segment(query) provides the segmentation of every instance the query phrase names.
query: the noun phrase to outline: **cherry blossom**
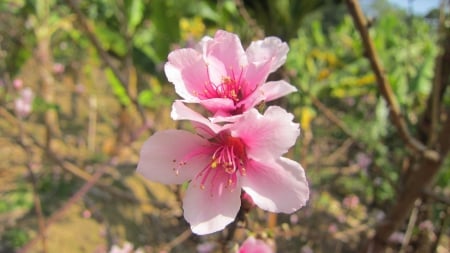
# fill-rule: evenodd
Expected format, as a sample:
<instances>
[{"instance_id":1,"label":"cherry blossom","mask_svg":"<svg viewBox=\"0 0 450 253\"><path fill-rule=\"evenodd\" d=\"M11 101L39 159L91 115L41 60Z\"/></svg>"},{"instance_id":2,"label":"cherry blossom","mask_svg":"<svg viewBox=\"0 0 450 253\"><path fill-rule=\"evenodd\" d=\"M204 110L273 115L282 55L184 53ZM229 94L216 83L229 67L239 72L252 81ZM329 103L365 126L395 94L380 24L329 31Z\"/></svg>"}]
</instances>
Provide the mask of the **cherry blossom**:
<instances>
[{"instance_id":1,"label":"cherry blossom","mask_svg":"<svg viewBox=\"0 0 450 253\"><path fill-rule=\"evenodd\" d=\"M241 191L245 191L251 198L256 206L271 212L292 213L305 205L309 197L309 190L304 171L300 164L290 159L282 157L295 143L300 133L299 125L293 122L293 115L278 106L269 106L263 115L253 108L243 113L241 117L223 125L215 124L189 108L179 101L173 104L172 117L176 120L190 120L196 128L197 134L182 130L168 130L156 132L144 144L141 150L137 171L150 180L168 184L180 184L190 181L183 200L184 217L190 223L192 231L197 234L209 234L223 229L234 220L241 206Z\"/></svg>"},{"instance_id":2,"label":"cherry blossom","mask_svg":"<svg viewBox=\"0 0 450 253\"><path fill-rule=\"evenodd\" d=\"M20 95L19 97L15 99L14 103L15 111L16 115L21 118L24 118L30 114L32 110L32 106L34 97L34 93L31 89L27 87L20 91Z\"/></svg>"},{"instance_id":3,"label":"cherry blossom","mask_svg":"<svg viewBox=\"0 0 450 253\"><path fill-rule=\"evenodd\" d=\"M248 237L244 242L240 248L239 247L238 253L272 253L274 252L272 248L267 244L263 241L255 238L253 237Z\"/></svg>"},{"instance_id":4,"label":"cherry blossom","mask_svg":"<svg viewBox=\"0 0 450 253\"><path fill-rule=\"evenodd\" d=\"M287 44L275 37L268 37L262 40L252 42L244 52L239 36L219 29L213 37L204 37L196 48L184 48L175 50L169 54L168 61L165 65L165 73L169 81L174 84L177 94L183 98L183 102L192 103L199 103L209 110L214 116L227 116L239 114L264 101L270 101L296 91L295 87L283 80L267 82L268 75L278 69L285 61L289 49Z\"/></svg>"}]
</instances>

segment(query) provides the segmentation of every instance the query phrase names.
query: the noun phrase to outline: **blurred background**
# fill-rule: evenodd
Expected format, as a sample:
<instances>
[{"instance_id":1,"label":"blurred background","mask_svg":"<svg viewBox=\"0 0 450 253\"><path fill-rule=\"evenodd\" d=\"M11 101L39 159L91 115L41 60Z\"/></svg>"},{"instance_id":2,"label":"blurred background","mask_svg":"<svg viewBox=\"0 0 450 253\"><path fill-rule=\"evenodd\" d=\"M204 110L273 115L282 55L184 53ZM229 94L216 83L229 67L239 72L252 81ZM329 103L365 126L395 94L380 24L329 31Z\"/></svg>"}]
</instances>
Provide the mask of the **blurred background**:
<instances>
[{"instance_id":1,"label":"blurred background","mask_svg":"<svg viewBox=\"0 0 450 253\"><path fill-rule=\"evenodd\" d=\"M406 147L389 117L389 109L378 89L376 78L366 57L364 46L344 2L337 0L198 0L0 0L0 252L110 252L121 247L126 252L173 252L220 252L223 232L201 237L191 235L180 206L183 188L148 182L135 172L141 145L154 131L186 127L185 123L172 121L169 116L171 104L177 96L163 73L163 66L171 50L192 46L205 35L213 35L218 28L239 34L245 48L251 41L276 35L289 44L290 50L286 64L269 78L274 80L285 79L300 90L276 102L294 114L303 131L296 145L287 156L300 162L305 169L311 188L310 204L293 214L270 214L257 209L249 213L250 227L277 247L277 252L357 252L368 238L374 235L376 227L396 204L419 160L418 156ZM449 114L450 96L444 79L439 98L432 97L439 65L441 76L448 76L442 55L450 50L445 44L450 25L448 1L408 0L361 0L373 42L411 134L431 147L445 146L436 131ZM449 252L450 160L444 151L442 160L432 182L408 212L407 218L388 238L388 252ZM437 101L442 113L435 128L430 128L427 119L431 101ZM245 238L243 231L238 231L230 244L239 243Z\"/></svg>"}]
</instances>

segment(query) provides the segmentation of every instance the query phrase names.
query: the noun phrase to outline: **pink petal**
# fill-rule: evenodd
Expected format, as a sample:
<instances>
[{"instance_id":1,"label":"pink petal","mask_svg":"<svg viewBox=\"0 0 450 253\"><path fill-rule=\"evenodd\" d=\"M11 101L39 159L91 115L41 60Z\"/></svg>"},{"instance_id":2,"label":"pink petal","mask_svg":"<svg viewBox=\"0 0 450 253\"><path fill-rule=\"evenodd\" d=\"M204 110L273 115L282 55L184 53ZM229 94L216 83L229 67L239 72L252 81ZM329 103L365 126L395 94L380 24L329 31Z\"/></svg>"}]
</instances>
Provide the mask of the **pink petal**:
<instances>
[{"instance_id":1,"label":"pink petal","mask_svg":"<svg viewBox=\"0 0 450 253\"><path fill-rule=\"evenodd\" d=\"M262 93L265 101L271 101L297 91L297 88L287 82L283 80L278 80L280 81L271 81L261 85L257 91Z\"/></svg>"},{"instance_id":2,"label":"pink petal","mask_svg":"<svg viewBox=\"0 0 450 253\"><path fill-rule=\"evenodd\" d=\"M289 49L287 43L283 42L277 37L268 37L263 40L255 41L250 44L246 51L247 56L249 62L262 65L270 61L269 73L273 72L285 63Z\"/></svg>"},{"instance_id":3,"label":"pink petal","mask_svg":"<svg viewBox=\"0 0 450 253\"><path fill-rule=\"evenodd\" d=\"M205 58L206 54L207 44L212 40L214 40L209 36L205 36L195 45L194 49L198 51L199 53L200 51Z\"/></svg>"},{"instance_id":4,"label":"pink petal","mask_svg":"<svg viewBox=\"0 0 450 253\"><path fill-rule=\"evenodd\" d=\"M254 237L250 237L248 238L247 238L239 249L238 253L273 253L273 251L270 246L265 243L264 241L255 239Z\"/></svg>"},{"instance_id":5,"label":"pink petal","mask_svg":"<svg viewBox=\"0 0 450 253\"><path fill-rule=\"evenodd\" d=\"M209 135L220 132L221 128L222 127L218 125L211 122L211 121L204 117L202 115L186 106L182 101L178 100L177 100L173 103L172 107L171 116L173 120L189 120L193 122L200 123L198 124L194 124L201 128L202 132L206 132Z\"/></svg>"},{"instance_id":6,"label":"pink petal","mask_svg":"<svg viewBox=\"0 0 450 253\"><path fill-rule=\"evenodd\" d=\"M206 63L203 60L202 54L191 48L184 48L173 51L169 54L168 59L169 60L165 65L165 73L169 81L174 84L177 94L191 102L197 102L199 97L204 93L205 85L209 85L209 80Z\"/></svg>"},{"instance_id":7,"label":"pink petal","mask_svg":"<svg viewBox=\"0 0 450 253\"><path fill-rule=\"evenodd\" d=\"M201 189L200 184L201 177L191 182L187 190L183 201L184 217L190 223L192 232L200 235L209 234L223 229L234 220L239 210L241 202L240 199L240 188L238 187L231 191L224 186L227 182L225 175L216 175L213 180L209 178L204 185L205 188Z\"/></svg>"},{"instance_id":8,"label":"pink petal","mask_svg":"<svg viewBox=\"0 0 450 253\"><path fill-rule=\"evenodd\" d=\"M299 124L293 122L293 115L287 112L283 108L276 106L269 106L266 110L263 116L257 110L253 108L243 114L243 116L230 128L232 136L241 138L247 147L247 153L248 157L258 160L272 157L273 158L277 158L288 151L295 143L300 133Z\"/></svg>"},{"instance_id":9,"label":"pink petal","mask_svg":"<svg viewBox=\"0 0 450 253\"><path fill-rule=\"evenodd\" d=\"M244 90L244 94L247 96L256 90L258 86L265 82L268 77L270 68L271 66L271 62L269 61L261 64L257 64L250 62L246 69L245 76L245 80L246 82L244 87L243 88Z\"/></svg>"},{"instance_id":10,"label":"pink petal","mask_svg":"<svg viewBox=\"0 0 450 253\"><path fill-rule=\"evenodd\" d=\"M306 179L304 171L300 164L292 160L282 157L276 161L262 162L250 160L247 166L247 174L241 178L242 186L246 193L250 195L256 205L265 210L272 212L292 213L304 206L309 198L309 192L308 183Z\"/></svg>"},{"instance_id":11,"label":"pink petal","mask_svg":"<svg viewBox=\"0 0 450 253\"><path fill-rule=\"evenodd\" d=\"M251 108L257 105L262 102L266 102L274 100L284 96L290 93L297 91L298 89L285 81L281 80L279 81L271 81L259 86L255 92L254 92L248 97L236 106L242 105L246 108Z\"/></svg>"},{"instance_id":12,"label":"pink petal","mask_svg":"<svg viewBox=\"0 0 450 253\"><path fill-rule=\"evenodd\" d=\"M194 153L199 152L207 147L208 143L205 139L186 131L178 130L166 130L157 132L148 139L144 144L140 153L140 159L136 170L145 177L150 180L168 184L180 184L193 178L201 170L207 165L210 160L210 156L206 155L199 155L191 157ZM179 162L183 161L186 157L186 164L179 166Z\"/></svg>"},{"instance_id":13,"label":"pink petal","mask_svg":"<svg viewBox=\"0 0 450 253\"><path fill-rule=\"evenodd\" d=\"M235 108L234 102L230 99L226 98L210 98L212 99L208 99L200 101L200 102L205 108L211 112L216 114L217 113L220 115L229 115L229 112L234 110Z\"/></svg>"},{"instance_id":14,"label":"pink petal","mask_svg":"<svg viewBox=\"0 0 450 253\"><path fill-rule=\"evenodd\" d=\"M211 80L216 84L219 84L222 78L232 76L232 74L239 74L243 66L247 66L247 58L245 52L242 47L239 37L236 35L219 29L216 33L213 40L207 41L206 46L207 46L205 60L207 61Z\"/></svg>"}]
</instances>

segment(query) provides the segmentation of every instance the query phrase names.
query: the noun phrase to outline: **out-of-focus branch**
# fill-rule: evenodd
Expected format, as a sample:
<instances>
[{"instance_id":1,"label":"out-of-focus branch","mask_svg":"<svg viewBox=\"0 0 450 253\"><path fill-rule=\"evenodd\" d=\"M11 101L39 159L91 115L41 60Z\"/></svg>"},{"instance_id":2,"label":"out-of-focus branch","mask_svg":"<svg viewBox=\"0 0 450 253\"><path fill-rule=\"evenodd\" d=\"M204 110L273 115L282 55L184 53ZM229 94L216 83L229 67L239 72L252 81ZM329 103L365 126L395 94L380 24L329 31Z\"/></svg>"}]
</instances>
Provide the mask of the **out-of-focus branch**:
<instances>
[{"instance_id":1,"label":"out-of-focus branch","mask_svg":"<svg viewBox=\"0 0 450 253\"><path fill-rule=\"evenodd\" d=\"M429 147L433 145L437 140L437 134L439 126L439 120L441 112L441 102L446 91L450 84L449 80L450 76L450 34L445 27L445 21L446 17L445 10L446 5L444 4L448 1L441 0L439 18L438 39L438 44L443 50L436 56L435 63L434 76L433 85L427 101L427 106L423 114L419 123L419 129L420 131L419 138L421 137L423 142L426 142Z\"/></svg>"},{"instance_id":2,"label":"out-of-focus branch","mask_svg":"<svg viewBox=\"0 0 450 253\"><path fill-rule=\"evenodd\" d=\"M100 57L109 68L110 68L114 75L119 81L124 88L128 97L138 111L143 122L146 124L147 118L144 111L133 94L130 93L128 82L123 76L117 67L113 63L108 53L104 50L91 27L87 23L85 18L83 14L77 5L74 0L65 0L65 1L73 12L74 12L81 27L88 38L98 53Z\"/></svg>"},{"instance_id":3,"label":"out-of-focus branch","mask_svg":"<svg viewBox=\"0 0 450 253\"><path fill-rule=\"evenodd\" d=\"M77 5L74 0L65 0L65 1L73 12L74 12L81 27L92 44L94 46L100 57L104 62L111 70L122 85L126 86L126 81L120 72L113 63L110 57L101 45L100 41L97 38L91 28L86 22L83 14Z\"/></svg>"},{"instance_id":4,"label":"out-of-focus branch","mask_svg":"<svg viewBox=\"0 0 450 253\"><path fill-rule=\"evenodd\" d=\"M324 114L326 118L340 128L343 132L354 140L358 140L357 135L356 137L345 124L345 123L340 120L331 110L318 99L312 95L309 95L314 106L315 106Z\"/></svg>"},{"instance_id":5,"label":"out-of-focus branch","mask_svg":"<svg viewBox=\"0 0 450 253\"><path fill-rule=\"evenodd\" d=\"M423 143L413 137L408 131L406 122L402 116L399 105L389 83L384 70L375 49L373 42L370 37L368 29L368 23L360 7L359 1L355 0L345 0L349 11L359 32L366 52L365 52L370 63L372 69L376 77L377 83L381 94L388 104L392 123L394 124L406 145L415 152L418 153L428 159L434 161L438 161L440 157L439 153L426 147Z\"/></svg>"},{"instance_id":6,"label":"out-of-focus branch","mask_svg":"<svg viewBox=\"0 0 450 253\"><path fill-rule=\"evenodd\" d=\"M52 215L47 221L45 229L46 229L53 223L59 219L64 216L64 215L71 206L77 202L94 186L95 186L97 182L106 171L107 167L108 166L104 166L97 170L91 179L87 182L67 201L59 210L52 214ZM28 252L35 243L44 235L45 231L41 232L24 246L16 252L20 253L24 253ZM113 159L109 161L112 163Z\"/></svg>"},{"instance_id":7,"label":"out-of-focus branch","mask_svg":"<svg viewBox=\"0 0 450 253\"><path fill-rule=\"evenodd\" d=\"M41 235L42 251L43 253L47 253L47 245L45 229L46 223L42 210L42 207L38 190L37 184L38 182L35 174L33 171L33 161L32 163L33 156L33 152L30 146L25 143L24 139L23 126L23 122L19 122L19 129L20 133L19 141L19 145L23 148L27 155L27 163L26 168L27 168L32 187L33 191L33 200L38 221L39 233Z\"/></svg>"},{"instance_id":8,"label":"out-of-focus branch","mask_svg":"<svg viewBox=\"0 0 450 253\"><path fill-rule=\"evenodd\" d=\"M32 141L32 144L36 147L44 150L48 158L57 165L64 170L81 179L88 182L92 180L93 176L81 168L72 163L68 161L52 150L47 150L45 145L40 142L35 136L29 133L24 129L22 129L19 121L4 108L0 108L0 115L9 122L12 126L17 127L21 130L21 138L26 138ZM98 187L110 193L115 196L129 201L136 202L137 200L131 195L127 194L112 186L108 183L100 182L96 183ZM128 145L136 140L152 126L149 124L139 128L127 143L121 143L120 147ZM19 144L23 141L19 140Z\"/></svg>"},{"instance_id":9,"label":"out-of-focus branch","mask_svg":"<svg viewBox=\"0 0 450 253\"><path fill-rule=\"evenodd\" d=\"M249 14L246 8L241 0L234 0L235 4L237 7L239 12L244 19L247 23L250 28L255 32L256 37L260 39L264 38L264 30L259 27L257 23Z\"/></svg>"},{"instance_id":10,"label":"out-of-focus branch","mask_svg":"<svg viewBox=\"0 0 450 253\"><path fill-rule=\"evenodd\" d=\"M404 220L413 206L415 200L422 194L424 189L430 184L442 165L443 159L436 161L428 159L421 159L414 168L414 172L407 181L402 192L401 191L394 205L386 216L378 225L376 229L374 238L370 242L367 247L367 252L383 252L388 238ZM440 142L439 145L439 151L442 157L446 157L450 148L450 112L447 112L447 120L443 122L443 126L437 137Z\"/></svg>"}]
</instances>

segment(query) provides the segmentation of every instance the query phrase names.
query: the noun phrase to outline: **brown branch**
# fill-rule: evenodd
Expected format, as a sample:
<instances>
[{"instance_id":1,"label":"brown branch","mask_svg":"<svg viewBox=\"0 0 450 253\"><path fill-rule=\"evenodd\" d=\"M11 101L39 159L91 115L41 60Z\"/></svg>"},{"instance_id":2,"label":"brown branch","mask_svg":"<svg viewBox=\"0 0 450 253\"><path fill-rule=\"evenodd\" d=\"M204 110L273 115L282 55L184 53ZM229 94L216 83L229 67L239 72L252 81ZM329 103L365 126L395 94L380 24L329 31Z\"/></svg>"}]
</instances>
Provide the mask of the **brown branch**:
<instances>
[{"instance_id":1,"label":"brown branch","mask_svg":"<svg viewBox=\"0 0 450 253\"><path fill-rule=\"evenodd\" d=\"M442 50L436 57L435 60L434 76L433 85L427 101L427 106L421 118L419 125L419 137L431 147L437 141L436 136L439 126L439 119L441 112L440 106L445 93L450 84L448 81L450 77L450 32L447 32L445 26L445 2L447 1L442 0L440 6L439 26L438 31L439 40L438 43Z\"/></svg>"},{"instance_id":2,"label":"brown branch","mask_svg":"<svg viewBox=\"0 0 450 253\"><path fill-rule=\"evenodd\" d=\"M169 252L175 247L179 245L188 239L192 234L190 227L189 229L187 229L172 240L166 245L162 247L165 251Z\"/></svg>"},{"instance_id":3,"label":"brown branch","mask_svg":"<svg viewBox=\"0 0 450 253\"><path fill-rule=\"evenodd\" d=\"M375 236L371 240L367 246L367 252L383 252L388 238L403 222L413 206L415 200L420 197L426 187L430 185L438 171L442 167L443 159L436 161L428 159L420 159L416 165L413 172L407 181L403 190L400 194L394 205L386 216L378 225L375 232ZM439 150L441 157L446 157L450 148L450 113L447 113L447 119L442 128L438 136L439 144Z\"/></svg>"},{"instance_id":4,"label":"brown branch","mask_svg":"<svg viewBox=\"0 0 450 253\"><path fill-rule=\"evenodd\" d=\"M446 205L450 207L450 197L441 195L432 191L433 190L427 189L423 191L424 196L428 197L433 200L437 202L439 202Z\"/></svg>"},{"instance_id":5,"label":"brown branch","mask_svg":"<svg viewBox=\"0 0 450 253\"><path fill-rule=\"evenodd\" d=\"M423 143L411 136L408 130L407 125L401 113L399 105L389 83L381 63L369 34L368 27L368 23L357 0L346 0L349 11L360 34L366 54L376 78L379 89L389 108L392 123L394 124L403 140L408 148L430 160L434 161L438 161L440 157L439 153L433 150L428 149Z\"/></svg>"}]
</instances>

